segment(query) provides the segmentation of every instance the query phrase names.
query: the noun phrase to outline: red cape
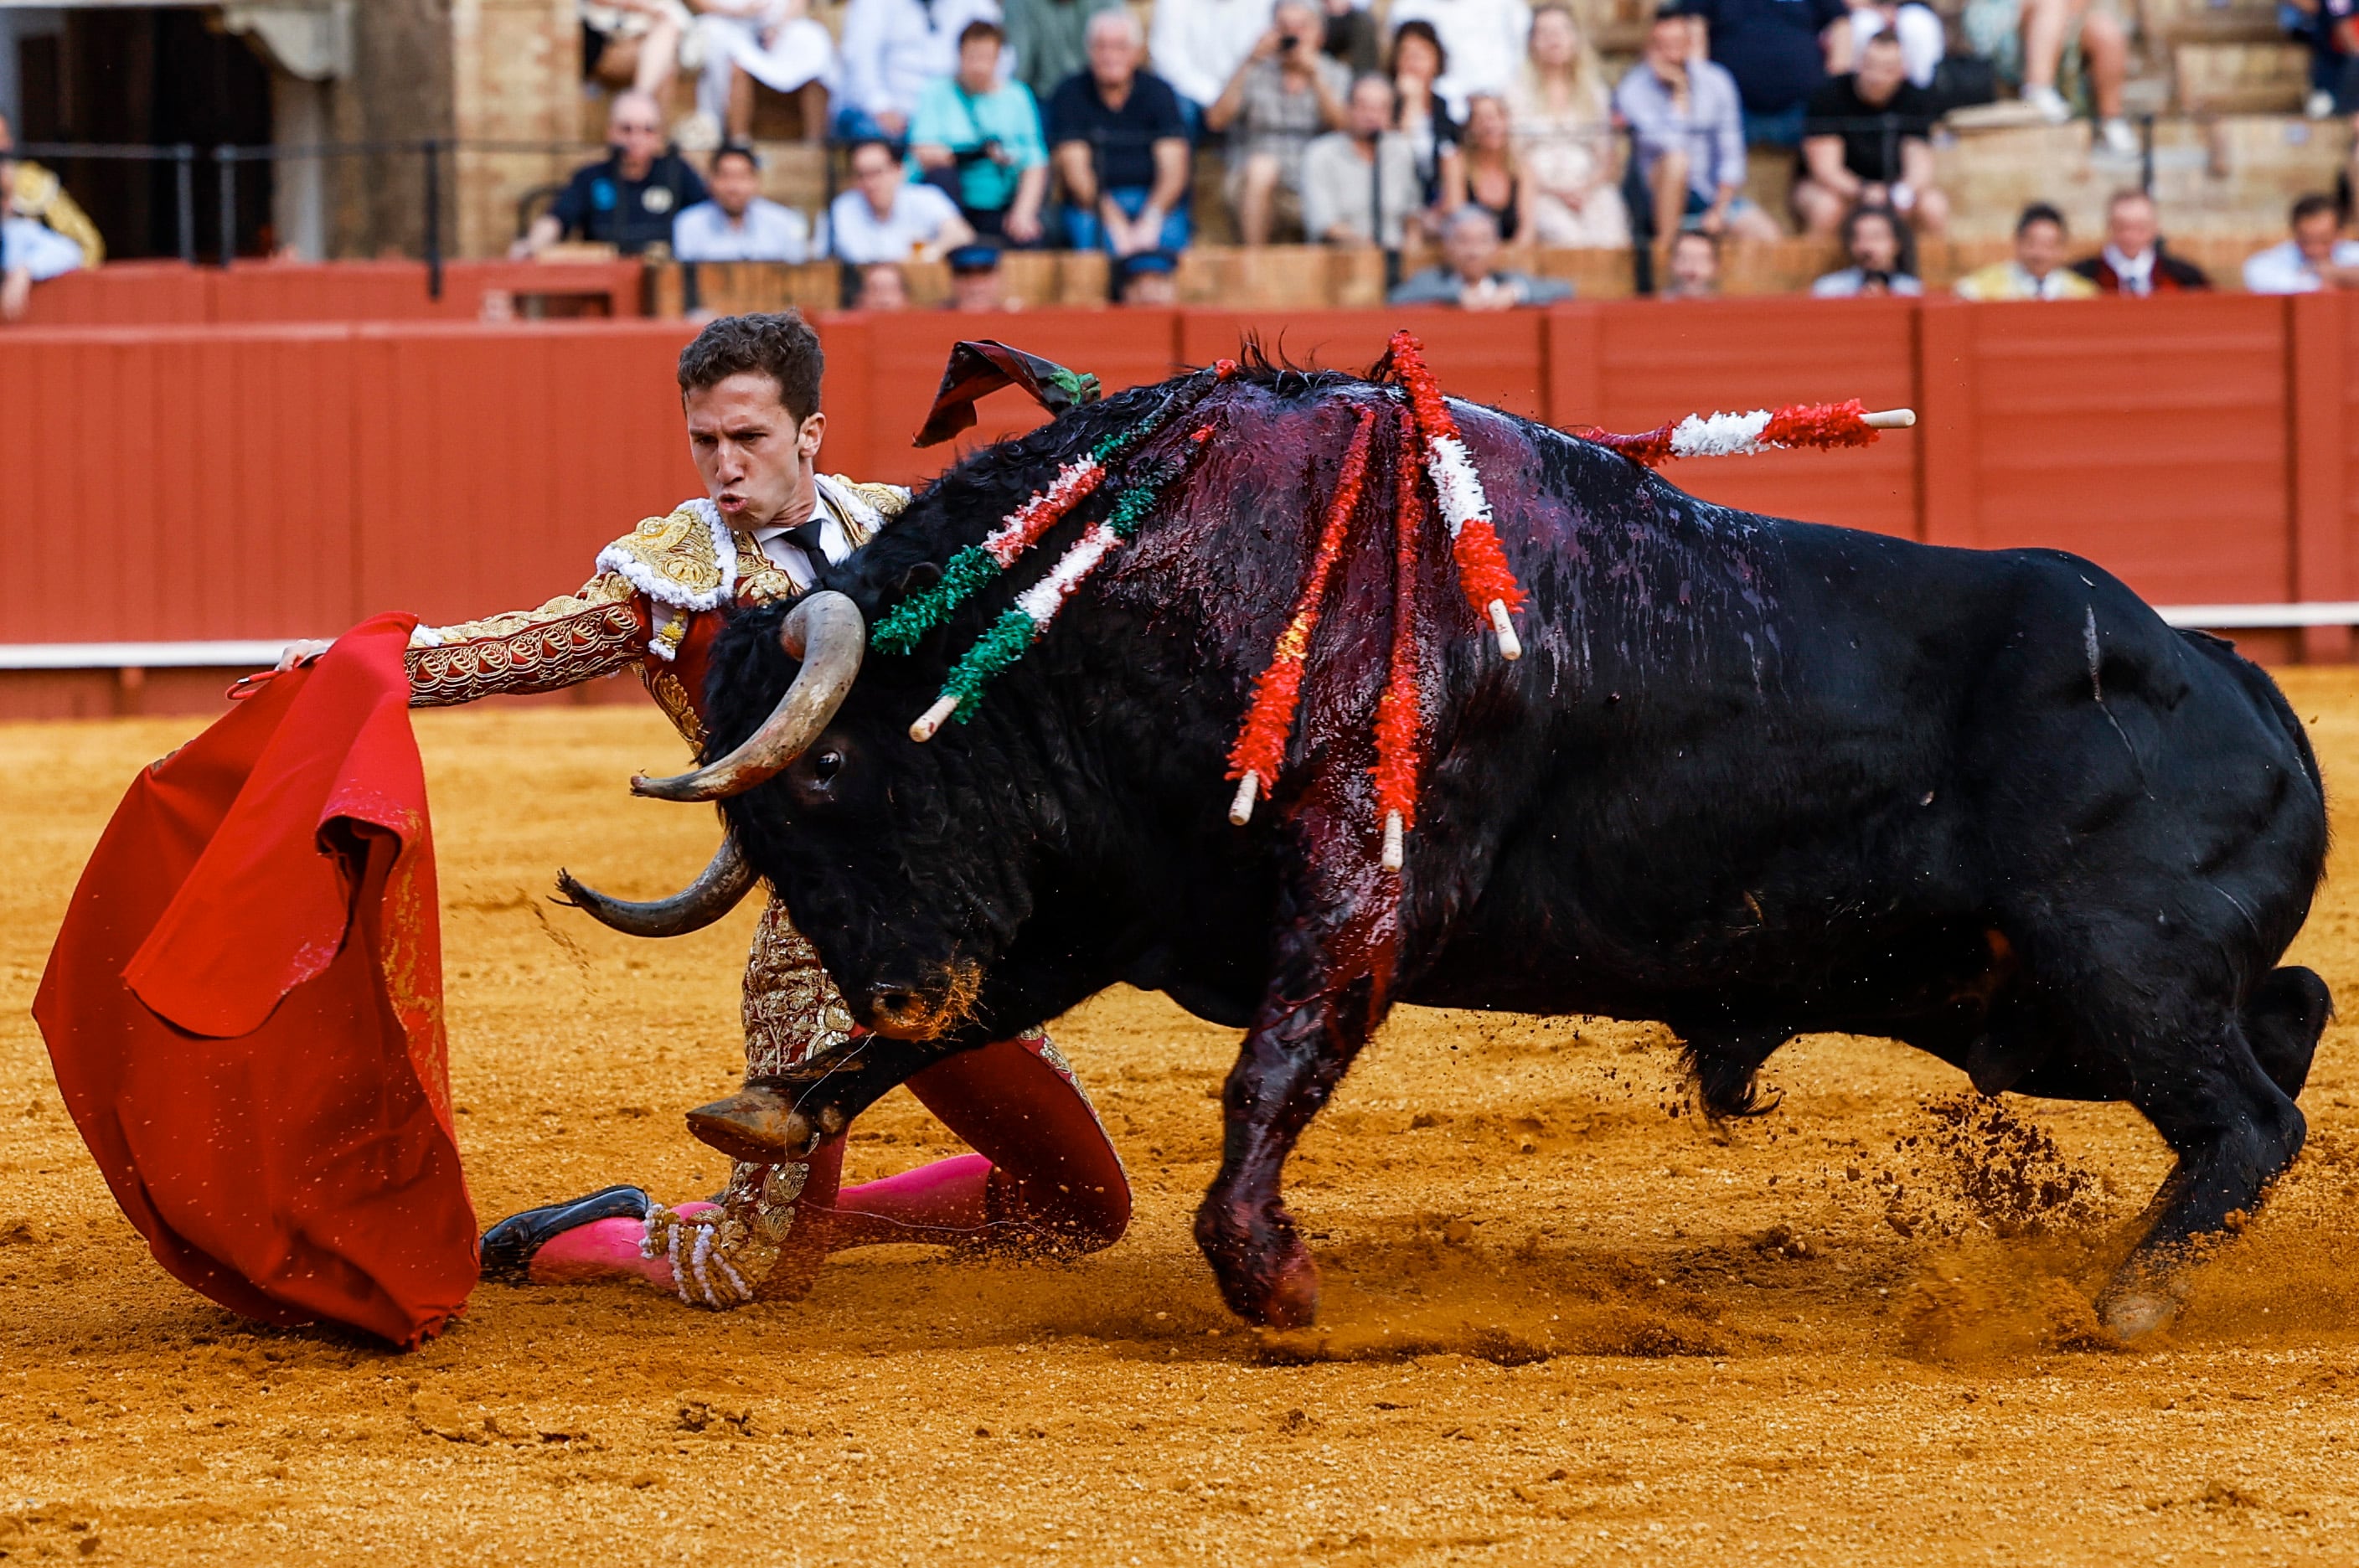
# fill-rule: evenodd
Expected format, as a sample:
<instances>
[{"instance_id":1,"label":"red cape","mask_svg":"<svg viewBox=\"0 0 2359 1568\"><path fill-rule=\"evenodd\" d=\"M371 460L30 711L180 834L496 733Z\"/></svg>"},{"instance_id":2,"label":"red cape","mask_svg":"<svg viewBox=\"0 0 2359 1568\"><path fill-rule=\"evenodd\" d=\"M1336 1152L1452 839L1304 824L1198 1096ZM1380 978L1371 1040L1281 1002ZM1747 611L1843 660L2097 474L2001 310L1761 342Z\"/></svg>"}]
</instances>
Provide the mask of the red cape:
<instances>
[{"instance_id":1,"label":"red cape","mask_svg":"<svg viewBox=\"0 0 2359 1568\"><path fill-rule=\"evenodd\" d=\"M34 1006L67 1105L118 1202L168 1272L235 1312L277 1324L335 1321L410 1347L462 1311L477 1276L476 1225L452 1134L441 1006L438 901L422 768L410 728L402 652L413 617L387 615L364 622L311 668L281 675L179 750L141 771L103 836L77 888Z\"/></svg>"}]
</instances>

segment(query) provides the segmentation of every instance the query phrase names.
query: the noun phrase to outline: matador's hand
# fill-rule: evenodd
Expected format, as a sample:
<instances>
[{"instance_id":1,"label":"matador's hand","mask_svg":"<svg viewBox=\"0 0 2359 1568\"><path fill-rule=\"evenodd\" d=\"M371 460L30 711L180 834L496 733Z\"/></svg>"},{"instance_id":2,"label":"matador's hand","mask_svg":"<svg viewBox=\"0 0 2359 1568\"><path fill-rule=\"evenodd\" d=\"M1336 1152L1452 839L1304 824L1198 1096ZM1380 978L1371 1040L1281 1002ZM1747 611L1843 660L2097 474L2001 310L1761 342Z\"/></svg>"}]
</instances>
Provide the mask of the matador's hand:
<instances>
[{"instance_id":1,"label":"matador's hand","mask_svg":"<svg viewBox=\"0 0 2359 1568\"><path fill-rule=\"evenodd\" d=\"M286 671L314 661L332 646L331 641L313 639L302 639L288 644L274 667L276 670Z\"/></svg>"}]
</instances>

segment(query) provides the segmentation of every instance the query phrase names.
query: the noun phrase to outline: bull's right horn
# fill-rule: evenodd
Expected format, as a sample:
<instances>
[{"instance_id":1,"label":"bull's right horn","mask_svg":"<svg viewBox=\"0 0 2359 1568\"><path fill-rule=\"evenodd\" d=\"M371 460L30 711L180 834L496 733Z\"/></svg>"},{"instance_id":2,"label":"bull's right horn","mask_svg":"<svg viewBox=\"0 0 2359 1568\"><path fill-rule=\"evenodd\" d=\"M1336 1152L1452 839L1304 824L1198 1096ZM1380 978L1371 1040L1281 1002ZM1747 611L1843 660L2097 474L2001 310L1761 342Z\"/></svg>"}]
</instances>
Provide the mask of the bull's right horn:
<instances>
[{"instance_id":1,"label":"bull's right horn","mask_svg":"<svg viewBox=\"0 0 2359 1568\"><path fill-rule=\"evenodd\" d=\"M737 795L771 779L793 762L828 725L852 687L864 653L866 628L861 611L848 596L830 589L809 593L786 617L778 633L782 648L802 662L792 684L757 731L724 757L686 774L667 778L634 777L631 787L636 794L677 801L705 801Z\"/></svg>"},{"instance_id":2,"label":"bull's right horn","mask_svg":"<svg viewBox=\"0 0 2359 1568\"><path fill-rule=\"evenodd\" d=\"M676 936L699 931L724 917L741 902L758 878L731 837L725 837L712 861L689 887L669 898L644 903L613 898L580 882L563 869L558 874L562 903L580 909L608 927L629 935L654 938Z\"/></svg>"}]
</instances>

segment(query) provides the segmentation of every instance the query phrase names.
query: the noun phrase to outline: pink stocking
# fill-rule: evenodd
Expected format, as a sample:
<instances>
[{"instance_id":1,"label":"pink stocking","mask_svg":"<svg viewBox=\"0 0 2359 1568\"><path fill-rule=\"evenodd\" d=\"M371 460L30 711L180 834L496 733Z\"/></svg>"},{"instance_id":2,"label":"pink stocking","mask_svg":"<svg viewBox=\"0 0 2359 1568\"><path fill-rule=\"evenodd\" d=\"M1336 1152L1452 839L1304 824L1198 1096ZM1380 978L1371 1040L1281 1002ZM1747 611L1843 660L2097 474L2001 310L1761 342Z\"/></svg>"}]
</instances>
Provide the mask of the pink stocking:
<instances>
[{"instance_id":1,"label":"pink stocking","mask_svg":"<svg viewBox=\"0 0 2359 1568\"><path fill-rule=\"evenodd\" d=\"M666 1258L642 1258L640 1248L646 1227L640 1220L620 1217L598 1221L560 1233L540 1247L529 1264L529 1277L537 1283L571 1283L611 1280L634 1277L643 1279L667 1291L674 1289L671 1269ZM676 1212L685 1216L712 1209L711 1203L697 1202L678 1205Z\"/></svg>"},{"instance_id":2,"label":"pink stocking","mask_svg":"<svg viewBox=\"0 0 2359 1568\"><path fill-rule=\"evenodd\" d=\"M972 1237L989 1224L985 1195L994 1169L990 1159L977 1153L945 1159L910 1171L842 1190L837 1201L832 1243L837 1248L892 1242L948 1243Z\"/></svg>"}]
</instances>

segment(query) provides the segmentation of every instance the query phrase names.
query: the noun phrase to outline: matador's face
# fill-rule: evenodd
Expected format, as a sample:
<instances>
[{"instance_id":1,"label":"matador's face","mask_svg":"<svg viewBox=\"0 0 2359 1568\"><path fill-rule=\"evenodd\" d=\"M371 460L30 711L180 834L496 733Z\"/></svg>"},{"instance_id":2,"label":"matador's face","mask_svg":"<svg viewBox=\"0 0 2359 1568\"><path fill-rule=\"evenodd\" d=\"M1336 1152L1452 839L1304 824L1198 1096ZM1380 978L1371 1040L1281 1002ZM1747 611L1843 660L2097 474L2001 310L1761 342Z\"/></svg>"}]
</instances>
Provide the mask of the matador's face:
<instances>
[{"instance_id":1,"label":"matador's face","mask_svg":"<svg viewBox=\"0 0 2359 1568\"><path fill-rule=\"evenodd\" d=\"M813 503L811 474L824 430L824 414L815 412L799 423L783 403L777 380L758 371L734 374L708 387L689 391L683 400L693 458L711 498L731 528L747 530L803 520Z\"/></svg>"}]
</instances>

